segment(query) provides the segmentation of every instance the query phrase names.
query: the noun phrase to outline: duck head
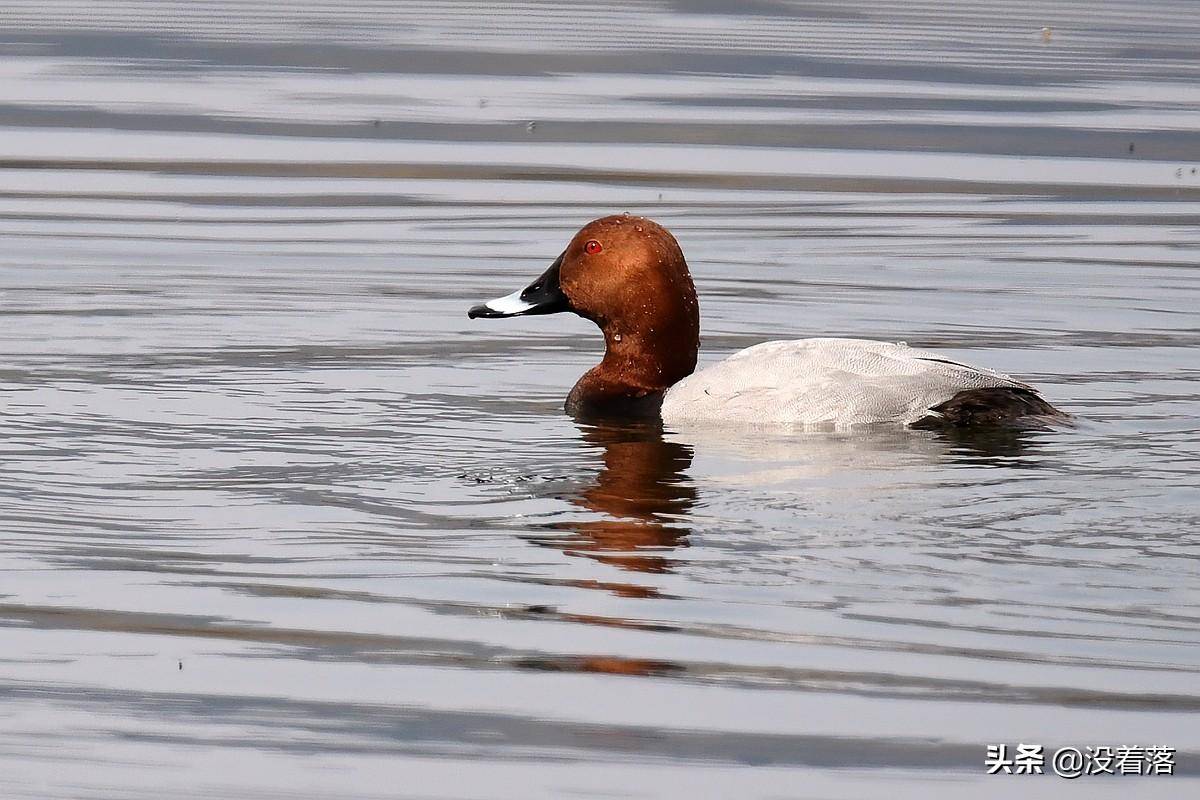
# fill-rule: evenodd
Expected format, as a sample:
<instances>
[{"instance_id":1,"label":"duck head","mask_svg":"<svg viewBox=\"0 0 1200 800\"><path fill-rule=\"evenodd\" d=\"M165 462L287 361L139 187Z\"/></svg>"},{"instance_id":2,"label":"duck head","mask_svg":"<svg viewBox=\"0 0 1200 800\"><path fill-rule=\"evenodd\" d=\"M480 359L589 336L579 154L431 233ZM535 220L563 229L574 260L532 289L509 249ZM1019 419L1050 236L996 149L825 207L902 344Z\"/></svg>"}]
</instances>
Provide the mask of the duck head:
<instances>
[{"instance_id":1,"label":"duck head","mask_svg":"<svg viewBox=\"0 0 1200 800\"><path fill-rule=\"evenodd\" d=\"M580 230L550 267L528 287L469 309L469 318L491 318L571 312L597 323L603 333L606 347L603 360L580 379L567 398L567 411L576 415L655 416L665 390L694 371L699 344L699 309L694 286L681 249L670 231L651 220L624 214L595 219Z\"/></svg>"}]
</instances>

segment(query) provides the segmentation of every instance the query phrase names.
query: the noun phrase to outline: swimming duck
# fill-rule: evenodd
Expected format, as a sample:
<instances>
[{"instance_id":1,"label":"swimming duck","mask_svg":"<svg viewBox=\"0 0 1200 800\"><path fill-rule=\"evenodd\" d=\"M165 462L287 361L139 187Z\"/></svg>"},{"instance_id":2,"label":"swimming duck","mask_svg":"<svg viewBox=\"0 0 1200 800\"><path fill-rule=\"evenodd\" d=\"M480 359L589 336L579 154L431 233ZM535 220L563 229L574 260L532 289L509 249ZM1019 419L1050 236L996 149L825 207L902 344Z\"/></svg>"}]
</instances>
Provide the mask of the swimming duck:
<instances>
[{"instance_id":1,"label":"swimming duck","mask_svg":"<svg viewBox=\"0 0 1200 800\"><path fill-rule=\"evenodd\" d=\"M469 309L470 319L573 312L596 323L604 334L606 350L602 361L582 376L568 395L565 409L575 416L659 416L667 424L704 423L846 428L863 424L892 423L918 428L1042 422L1066 418L1031 387L1006 375L898 343L842 338L817 338L767 342L747 348L695 373L699 344L699 304L682 248L666 228L646 218L615 214L585 224L546 271L528 287Z\"/></svg>"}]
</instances>

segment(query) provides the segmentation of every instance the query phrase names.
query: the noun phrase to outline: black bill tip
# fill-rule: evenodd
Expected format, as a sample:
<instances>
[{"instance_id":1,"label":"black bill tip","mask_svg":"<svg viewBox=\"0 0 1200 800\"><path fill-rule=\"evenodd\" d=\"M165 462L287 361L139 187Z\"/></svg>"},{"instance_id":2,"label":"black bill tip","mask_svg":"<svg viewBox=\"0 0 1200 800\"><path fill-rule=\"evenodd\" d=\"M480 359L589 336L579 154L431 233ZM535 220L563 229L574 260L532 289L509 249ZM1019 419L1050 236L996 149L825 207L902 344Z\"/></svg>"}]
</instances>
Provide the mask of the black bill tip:
<instances>
[{"instance_id":1,"label":"black bill tip","mask_svg":"<svg viewBox=\"0 0 1200 800\"><path fill-rule=\"evenodd\" d=\"M497 318L506 316L504 313L493 310L486 304L479 304L470 308L467 313L469 319L484 318Z\"/></svg>"}]
</instances>

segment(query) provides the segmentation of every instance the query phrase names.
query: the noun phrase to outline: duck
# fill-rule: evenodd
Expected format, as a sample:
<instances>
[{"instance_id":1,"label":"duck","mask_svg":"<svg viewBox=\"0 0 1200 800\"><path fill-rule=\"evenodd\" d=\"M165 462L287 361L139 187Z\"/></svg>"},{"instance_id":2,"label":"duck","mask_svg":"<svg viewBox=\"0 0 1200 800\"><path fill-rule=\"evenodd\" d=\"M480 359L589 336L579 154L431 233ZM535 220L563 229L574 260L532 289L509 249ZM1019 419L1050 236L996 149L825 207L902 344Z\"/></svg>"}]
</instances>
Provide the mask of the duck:
<instances>
[{"instance_id":1,"label":"duck","mask_svg":"<svg viewBox=\"0 0 1200 800\"><path fill-rule=\"evenodd\" d=\"M762 342L696 372L700 341L700 311L696 290L682 250L675 237L662 225L644 217L621 214L595 219L581 228L551 265L527 287L468 309L469 319L574 313L598 325L606 348L602 360L583 375L568 394L564 410L575 417L657 418L666 425L724 425L846 429L866 425L895 425L918 429L1004 425L1037 426L1068 419L1029 385L1006 375L898 342L845 338L810 338Z\"/></svg>"}]
</instances>

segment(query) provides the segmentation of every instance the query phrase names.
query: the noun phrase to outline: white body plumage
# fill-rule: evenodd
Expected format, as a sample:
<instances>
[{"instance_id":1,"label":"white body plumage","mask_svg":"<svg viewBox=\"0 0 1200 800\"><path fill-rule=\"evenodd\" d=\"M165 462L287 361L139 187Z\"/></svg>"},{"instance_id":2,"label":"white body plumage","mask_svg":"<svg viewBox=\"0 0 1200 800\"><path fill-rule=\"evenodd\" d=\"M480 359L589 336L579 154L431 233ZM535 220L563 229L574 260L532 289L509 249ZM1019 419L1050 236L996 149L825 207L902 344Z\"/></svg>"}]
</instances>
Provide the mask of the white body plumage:
<instances>
[{"instance_id":1,"label":"white body plumage","mask_svg":"<svg viewBox=\"0 0 1200 800\"><path fill-rule=\"evenodd\" d=\"M816 338L799 340L766 342L743 350L680 381L665 393L660 413L666 424L711 422L844 428L875 423L896 423L908 425L932 415L931 409L965 390L998 387L1031 390L1029 386L998 372L955 362L936 353L908 347L902 343L836 338Z\"/></svg>"}]
</instances>

